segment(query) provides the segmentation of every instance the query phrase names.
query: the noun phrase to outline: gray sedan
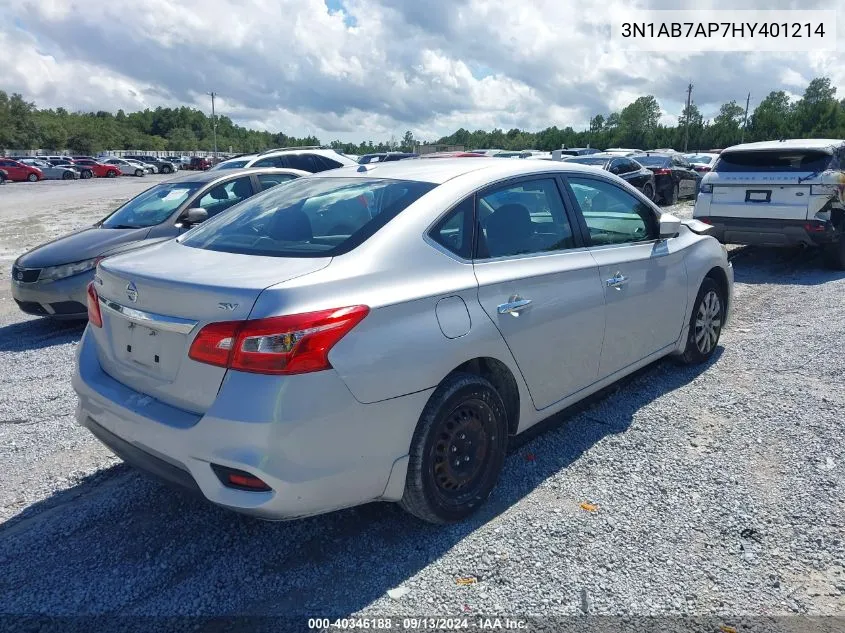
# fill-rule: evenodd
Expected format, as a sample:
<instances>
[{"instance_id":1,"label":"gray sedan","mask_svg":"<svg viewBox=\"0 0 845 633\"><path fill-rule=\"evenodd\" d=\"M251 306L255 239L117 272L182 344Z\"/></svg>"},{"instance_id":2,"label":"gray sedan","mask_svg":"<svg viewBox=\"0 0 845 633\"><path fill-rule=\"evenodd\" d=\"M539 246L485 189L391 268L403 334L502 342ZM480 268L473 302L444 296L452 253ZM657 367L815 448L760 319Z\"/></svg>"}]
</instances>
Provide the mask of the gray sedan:
<instances>
[{"instance_id":1,"label":"gray sedan","mask_svg":"<svg viewBox=\"0 0 845 633\"><path fill-rule=\"evenodd\" d=\"M12 295L20 309L29 314L60 319L87 319L86 288L92 278L97 261L107 255L170 239L184 232L189 228L270 187L308 174L299 170L264 168L234 171L230 174L203 172L189 174L157 185L136 196L94 226L80 230L37 247L17 258L12 267Z\"/></svg>"},{"instance_id":2,"label":"gray sedan","mask_svg":"<svg viewBox=\"0 0 845 633\"><path fill-rule=\"evenodd\" d=\"M325 171L263 193L174 240L103 260L88 291L89 324L80 343L73 385L79 397L77 420L128 462L193 489L216 504L269 519L300 517L377 500L398 502L414 516L436 523L459 521L476 511L495 487L512 436L659 358L671 355L690 364L712 359L732 301L733 269L707 224L668 216L617 176L587 166L532 160L481 159L406 160Z\"/></svg>"},{"instance_id":3,"label":"gray sedan","mask_svg":"<svg viewBox=\"0 0 845 633\"><path fill-rule=\"evenodd\" d=\"M71 167L55 166L46 161L37 159L21 159L19 162L38 168L43 172L45 179L58 180L72 180L80 178L80 172Z\"/></svg>"}]
</instances>

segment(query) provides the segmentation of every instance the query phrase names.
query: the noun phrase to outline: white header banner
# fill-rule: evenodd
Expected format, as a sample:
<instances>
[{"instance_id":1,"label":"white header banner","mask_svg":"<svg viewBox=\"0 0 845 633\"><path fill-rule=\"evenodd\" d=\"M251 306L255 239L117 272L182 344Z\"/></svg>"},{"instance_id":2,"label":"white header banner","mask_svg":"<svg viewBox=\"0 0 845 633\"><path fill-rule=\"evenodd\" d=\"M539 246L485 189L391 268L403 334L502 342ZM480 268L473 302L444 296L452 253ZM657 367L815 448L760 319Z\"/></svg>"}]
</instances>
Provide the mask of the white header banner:
<instances>
[{"instance_id":1,"label":"white header banner","mask_svg":"<svg viewBox=\"0 0 845 633\"><path fill-rule=\"evenodd\" d=\"M835 51L837 47L836 23L837 12L832 10L642 10L632 9L621 12L611 23L611 43L627 50L677 52L725 52L730 51L767 52Z\"/></svg>"}]
</instances>

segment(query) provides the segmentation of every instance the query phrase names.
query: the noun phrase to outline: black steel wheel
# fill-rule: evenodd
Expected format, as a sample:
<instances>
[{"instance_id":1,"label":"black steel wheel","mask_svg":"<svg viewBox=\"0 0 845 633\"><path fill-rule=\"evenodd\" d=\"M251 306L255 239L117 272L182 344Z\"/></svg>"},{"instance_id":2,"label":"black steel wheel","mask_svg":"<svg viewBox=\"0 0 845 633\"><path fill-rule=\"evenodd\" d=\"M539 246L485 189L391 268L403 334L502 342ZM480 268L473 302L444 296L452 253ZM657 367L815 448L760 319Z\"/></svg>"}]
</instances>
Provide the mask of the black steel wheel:
<instances>
[{"instance_id":1,"label":"black steel wheel","mask_svg":"<svg viewBox=\"0 0 845 633\"><path fill-rule=\"evenodd\" d=\"M420 419L412 441L405 491L401 503L403 508L419 518L432 523L450 523L462 520L474 513L487 498L497 483L506 455L508 437L507 412L501 397L489 381L474 374L455 373L447 377L430 398Z\"/></svg>"}]
</instances>

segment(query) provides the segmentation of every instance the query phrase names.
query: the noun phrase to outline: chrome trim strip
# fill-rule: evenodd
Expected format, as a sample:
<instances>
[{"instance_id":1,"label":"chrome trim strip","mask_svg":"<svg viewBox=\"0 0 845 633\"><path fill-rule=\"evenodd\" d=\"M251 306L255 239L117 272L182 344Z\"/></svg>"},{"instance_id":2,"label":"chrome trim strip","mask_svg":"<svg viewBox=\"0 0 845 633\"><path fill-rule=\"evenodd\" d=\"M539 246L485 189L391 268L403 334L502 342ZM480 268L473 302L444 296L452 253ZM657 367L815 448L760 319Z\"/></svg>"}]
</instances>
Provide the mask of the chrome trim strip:
<instances>
[{"instance_id":1,"label":"chrome trim strip","mask_svg":"<svg viewBox=\"0 0 845 633\"><path fill-rule=\"evenodd\" d=\"M113 312L130 321L155 329L162 330L184 334L189 334L196 326L198 322L186 319L176 317L172 317L144 311L122 305L99 296L99 301L102 307L109 311Z\"/></svg>"}]
</instances>

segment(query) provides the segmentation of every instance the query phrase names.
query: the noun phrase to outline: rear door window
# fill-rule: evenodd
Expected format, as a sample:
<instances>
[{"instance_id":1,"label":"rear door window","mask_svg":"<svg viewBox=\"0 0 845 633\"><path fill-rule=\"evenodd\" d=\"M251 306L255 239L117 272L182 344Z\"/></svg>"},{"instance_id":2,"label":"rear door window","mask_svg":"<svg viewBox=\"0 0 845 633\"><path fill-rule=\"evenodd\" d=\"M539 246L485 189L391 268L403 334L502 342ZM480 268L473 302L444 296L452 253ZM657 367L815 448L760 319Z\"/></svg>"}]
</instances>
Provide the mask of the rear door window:
<instances>
[{"instance_id":1,"label":"rear door window","mask_svg":"<svg viewBox=\"0 0 845 633\"><path fill-rule=\"evenodd\" d=\"M505 185L479 195L477 205L477 217L481 227L479 234L476 258L483 259L563 250L575 247L573 232L564 208L562 198L554 179L546 178Z\"/></svg>"},{"instance_id":2,"label":"rear door window","mask_svg":"<svg viewBox=\"0 0 845 633\"><path fill-rule=\"evenodd\" d=\"M832 155L825 152L816 150L776 150L763 151L722 152L713 170L720 173L735 172L815 172L827 170L832 161Z\"/></svg>"}]
</instances>

